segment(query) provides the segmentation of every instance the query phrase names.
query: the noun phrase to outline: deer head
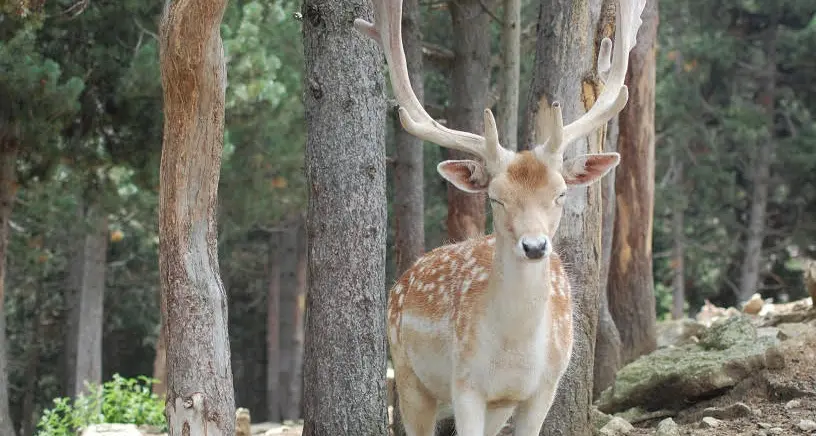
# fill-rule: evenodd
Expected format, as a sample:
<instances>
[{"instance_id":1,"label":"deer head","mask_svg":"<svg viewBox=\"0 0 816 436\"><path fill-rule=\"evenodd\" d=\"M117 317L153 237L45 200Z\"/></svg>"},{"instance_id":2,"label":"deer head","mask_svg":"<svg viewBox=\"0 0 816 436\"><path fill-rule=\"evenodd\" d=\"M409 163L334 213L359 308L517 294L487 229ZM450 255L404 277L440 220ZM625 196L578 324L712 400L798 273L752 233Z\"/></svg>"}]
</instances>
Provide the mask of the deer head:
<instances>
[{"instance_id":1,"label":"deer head","mask_svg":"<svg viewBox=\"0 0 816 436\"><path fill-rule=\"evenodd\" d=\"M500 146L495 119L488 108L484 114L485 136L447 128L430 117L418 100L412 89L408 74L401 32L402 0L374 0L374 24L358 18L354 23L357 29L377 41L384 49L394 94L399 105L399 116L404 129L417 137L444 147L467 152L476 156L477 160L452 160L441 162L437 168L440 175L459 189L469 193L487 192L494 215L494 227L497 237L513 242L516 253L526 260L539 260L551 251L550 239L558 227L567 188L593 184L618 164L620 158L617 153L588 154L564 160L563 155L567 145L603 126L624 107L628 99L628 90L624 82L629 52L635 44L637 30L641 23L640 15L645 5L645 0L638 0L636 5L626 1L621 1L618 15L617 40L613 51L611 39L604 37L599 51L598 72L605 86L593 107L581 117L568 125L564 125L559 103L553 103L552 111L541 111L552 115L552 119L538 120L538 124L546 126L548 138L543 144L536 145L529 151L515 152Z\"/></svg>"}]
</instances>

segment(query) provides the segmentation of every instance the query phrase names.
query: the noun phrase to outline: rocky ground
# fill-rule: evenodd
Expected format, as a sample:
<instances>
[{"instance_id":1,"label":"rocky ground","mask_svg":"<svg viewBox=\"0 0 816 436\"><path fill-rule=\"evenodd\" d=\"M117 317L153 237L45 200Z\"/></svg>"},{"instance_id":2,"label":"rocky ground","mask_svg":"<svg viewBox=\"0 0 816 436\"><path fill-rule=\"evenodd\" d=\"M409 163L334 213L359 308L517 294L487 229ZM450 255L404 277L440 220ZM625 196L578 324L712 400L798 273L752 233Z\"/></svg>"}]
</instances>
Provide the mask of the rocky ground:
<instances>
[{"instance_id":1,"label":"rocky ground","mask_svg":"<svg viewBox=\"0 0 816 436\"><path fill-rule=\"evenodd\" d=\"M658 326L658 350L633 362L620 370L615 383L600 396L594 408L595 435L608 436L753 435L799 435L816 436L816 311L810 298L792 303L776 305L762 301L757 295L742 310L720 308L707 304L696 319L662 322ZM303 426L298 422L249 424L247 410L238 409L236 436L301 436ZM89 429L84 436L132 436L155 435L150 430L133 426L107 425ZM502 434L513 434L509 425Z\"/></svg>"},{"instance_id":2,"label":"rocky ground","mask_svg":"<svg viewBox=\"0 0 816 436\"><path fill-rule=\"evenodd\" d=\"M782 305L772 305L755 299L741 311L732 308L727 310L708 305L696 320L671 321L660 324L660 348L648 356L644 356L621 370L614 386L603 393L597 403L596 434L605 435L660 436L683 435L816 435L816 310L809 299Z\"/></svg>"}]
</instances>

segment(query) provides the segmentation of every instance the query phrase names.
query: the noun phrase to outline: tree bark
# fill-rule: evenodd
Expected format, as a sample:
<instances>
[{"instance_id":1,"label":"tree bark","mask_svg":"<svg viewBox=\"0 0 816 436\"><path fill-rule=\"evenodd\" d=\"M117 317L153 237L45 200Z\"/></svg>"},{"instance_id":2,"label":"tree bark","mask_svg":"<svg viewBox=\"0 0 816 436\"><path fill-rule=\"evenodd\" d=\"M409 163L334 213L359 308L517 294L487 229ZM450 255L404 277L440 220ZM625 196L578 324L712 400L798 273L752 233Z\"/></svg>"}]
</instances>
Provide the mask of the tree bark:
<instances>
[{"instance_id":1,"label":"tree bark","mask_svg":"<svg viewBox=\"0 0 816 436\"><path fill-rule=\"evenodd\" d=\"M627 364L635 359L656 349L656 321L652 261L652 238L654 195L654 163L655 56L658 16L657 0L648 0L641 16L643 23L638 33L637 43L630 53L626 82L629 88L629 100L619 117L618 151L621 155L621 161L615 177L616 207L616 216L612 250L614 254L610 267L608 289L610 311L619 331L622 343L621 354L622 363Z\"/></svg>"},{"instance_id":2,"label":"tree bark","mask_svg":"<svg viewBox=\"0 0 816 436\"><path fill-rule=\"evenodd\" d=\"M281 370L280 329L281 277L281 237L280 232L272 232L269 238L267 268L268 283L267 302L267 339L266 343L267 349L267 421L280 422L282 417L282 407L284 403L280 382Z\"/></svg>"},{"instance_id":3,"label":"tree bark","mask_svg":"<svg viewBox=\"0 0 816 436\"><path fill-rule=\"evenodd\" d=\"M305 0L302 7L305 57L304 97L307 125L306 172L309 191L307 226L309 265L304 366L304 435L387 435L386 395L385 288L385 245L387 218L385 191L385 114L383 57L375 42L353 29L352 22L355 17L371 19L372 12L368 2L357 0L334 2L323 0Z\"/></svg>"},{"instance_id":4,"label":"tree bark","mask_svg":"<svg viewBox=\"0 0 816 436\"><path fill-rule=\"evenodd\" d=\"M9 234L9 225L15 200L17 188L16 163L19 147L15 136L5 136L0 130L0 434L14 436L16 432L11 418L9 406L8 361L5 345L6 339L4 299L6 272L6 259L8 254Z\"/></svg>"},{"instance_id":5,"label":"tree bark","mask_svg":"<svg viewBox=\"0 0 816 436\"><path fill-rule=\"evenodd\" d=\"M676 320L681 319L685 317L685 252L684 217L685 211L684 204L679 201L673 201L672 220L673 249L674 259L673 265L674 275L672 281L672 318ZM683 189L684 183L684 165L681 159L677 159L676 164L674 184L678 189Z\"/></svg>"},{"instance_id":6,"label":"tree bark","mask_svg":"<svg viewBox=\"0 0 816 436\"><path fill-rule=\"evenodd\" d=\"M88 384L98 385L102 384L102 337L106 266L108 241L108 220L102 208L98 204L92 203L85 212L85 221L89 226L82 242L82 265L79 290L77 297L76 318L77 325L73 339L76 343L75 363L71 396L75 396L88 393Z\"/></svg>"},{"instance_id":7,"label":"tree bark","mask_svg":"<svg viewBox=\"0 0 816 436\"><path fill-rule=\"evenodd\" d=\"M502 46L501 93L498 104L498 115L497 126L499 130L500 143L505 147L512 150L518 150L518 119L520 68L521 9L521 0L503 0L504 9L501 40Z\"/></svg>"},{"instance_id":8,"label":"tree bark","mask_svg":"<svg viewBox=\"0 0 816 436\"><path fill-rule=\"evenodd\" d=\"M569 191L561 223L555 238L554 245L565 263L576 273L572 277L574 308L575 343L569 367L560 383L555 401L542 428L541 435L591 435L590 410L592 392L596 329L601 295L600 265L601 257L601 184L597 183L583 189L573 189ZM547 133L537 129L536 117L549 117L552 101L560 101L565 121L570 122L586 111L594 102L600 91L600 83L595 74L594 59L598 44L597 25L601 7L601 0L542 0L539 13L538 36L534 75L530 91L524 145L545 142ZM565 158L589 152L601 151L605 131L601 130L587 138L576 141L565 151Z\"/></svg>"},{"instance_id":9,"label":"tree bark","mask_svg":"<svg viewBox=\"0 0 816 436\"><path fill-rule=\"evenodd\" d=\"M160 174L159 233L160 238L159 263L162 292L162 312L167 343L167 390L166 413L170 436L192 435L233 436L235 407L228 332L227 297L219 272L217 241L216 203L223 142L226 69L220 26L226 5L224 0L177 0L167 3L159 26L160 62L164 102L164 132Z\"/></svg>"},{"instance_id":10,"label":"tree bark","mask_svg":"<svg viewBox=\"0 0 816 436\"><path fill-rule=\"evenodd\" d=\"M762 259L762 249L766 227L767 210L771 180L771 169L775 147L774 123L776 90L777 48L778 17L773 17L766 33L764 42L766 59L766 70L763 76L764 80L763 88L759 96L759 104L764 107L767 120L767 138L758 145L753 161L752 188L749 219L743 260L740 272L738 303L744 303L758 290L760 283L760 271Z\"/></svg>"},{"instance_id":11,"label":"tree bark","mask_svg":"<svg viewBox=\"0 0 816 436\"><path fill-rule=\"evenodd\" d=\"M408 133L401 125L397 112L393 111L396 149L395 153L394 176L395 255L397 275L409 268L424 251L424 220L423 141ZM420 12L418 0L404 0L403 5L402 32L409 77L413 89L420 102L424 101L422 53L422 40L419 22Z\"/></svg>"},{"instance_id":12,"label":"tree bark","mask_svg":"<svg viewBox=\"0 0 816 436\"><path fill-rule=\"evenodd\" d=\"M448 2L453 32L452 43L455 58L451 72L449 118L451 128L483 135L483 112L487 106L489 86L490 55L490 39L489 16L485 11L480 0L457 0ZM485 207L486 195L465 193L448 182L448 205L447 228L449 240L460 241L484 234L486 222ZM446 150L448 159L475 159L473 155L453 150Z\"/></svg>"},{"instance_id":13,"label":"tree bark","mask_svg":"<svg viewBox=\"0 0 816 436\"><path fill-rule=\"evenodd\" d=\"M605 389L613 384L617 372L621 365L620 356L621 342L619 332L609 310L607 289L609 270L612 254L612 242L614 229L615 211L615 168L601 180L602 200L602 233L601 240L602 254L600 278L601 284L600 303L596 336L594 368L593 373L593 401ZM616 118L609 122L604 147L604 152L613 152L617 150L618 130L618 123ZM601 20L601 29L611 28L604 25L603 21L609 18L614 27L614 10L615 2L606 1L602 7ZM603 30L599 36L608 36ZM606 13L607 9L611 9L611 13Z\"/></svg>"}]
</instances>

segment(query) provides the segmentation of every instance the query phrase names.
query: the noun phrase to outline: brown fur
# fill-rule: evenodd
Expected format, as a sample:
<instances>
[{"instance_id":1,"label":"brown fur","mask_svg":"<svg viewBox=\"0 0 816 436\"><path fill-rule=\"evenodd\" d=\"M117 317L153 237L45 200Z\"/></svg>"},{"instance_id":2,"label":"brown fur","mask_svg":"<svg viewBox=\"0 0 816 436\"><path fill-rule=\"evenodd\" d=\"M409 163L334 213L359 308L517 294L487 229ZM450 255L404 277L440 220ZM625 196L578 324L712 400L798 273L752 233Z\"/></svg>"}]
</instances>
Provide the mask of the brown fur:
<instances>
[{"instance_id":1,"label":"brown fur","mask_svg":"<svg viewBox=\"0 0 816 436\"><path fill-rule=\"evenodd\" d=\"M529 151L521 151L516 158L507 168L508 180L514 184L527 187L532 190L537 190L547 185L550 181L549 168L542 161L538 159Z\"/></svg>"}]
</instances>

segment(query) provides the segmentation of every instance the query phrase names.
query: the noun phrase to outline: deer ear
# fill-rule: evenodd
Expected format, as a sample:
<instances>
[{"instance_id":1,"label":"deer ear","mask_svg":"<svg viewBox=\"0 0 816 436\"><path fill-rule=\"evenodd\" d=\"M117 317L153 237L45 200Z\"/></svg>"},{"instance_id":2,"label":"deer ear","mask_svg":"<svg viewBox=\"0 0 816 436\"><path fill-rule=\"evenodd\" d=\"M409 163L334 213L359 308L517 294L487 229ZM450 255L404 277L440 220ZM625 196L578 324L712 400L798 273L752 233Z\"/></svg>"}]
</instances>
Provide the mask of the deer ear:
<instances>
[{"instance_id":1,"label":"deer ear","mask_svg":"<svg viewBox=\"0 0 816 436\"><path fill-rule=\"evenodd\" d=\"M567 185L572 187L587 186L597 181L613 168L619 164L621 156L617 153L598 153L594 154L581 155L564 161L563 166L562 175Z\"/></svg>"},{"instance_id":2,"label":"deer ear","mask_svg":"<svg viewBox=\"0 0 816 436\"><path fill-rule=\"evenodd\" d=\"M461 190L470 193L478 193L486 191L490 180L487 172L483 164L479 162L471 160L449 160L438 163L437 170L440 175Z\"/></svg>"}]
</instances>

